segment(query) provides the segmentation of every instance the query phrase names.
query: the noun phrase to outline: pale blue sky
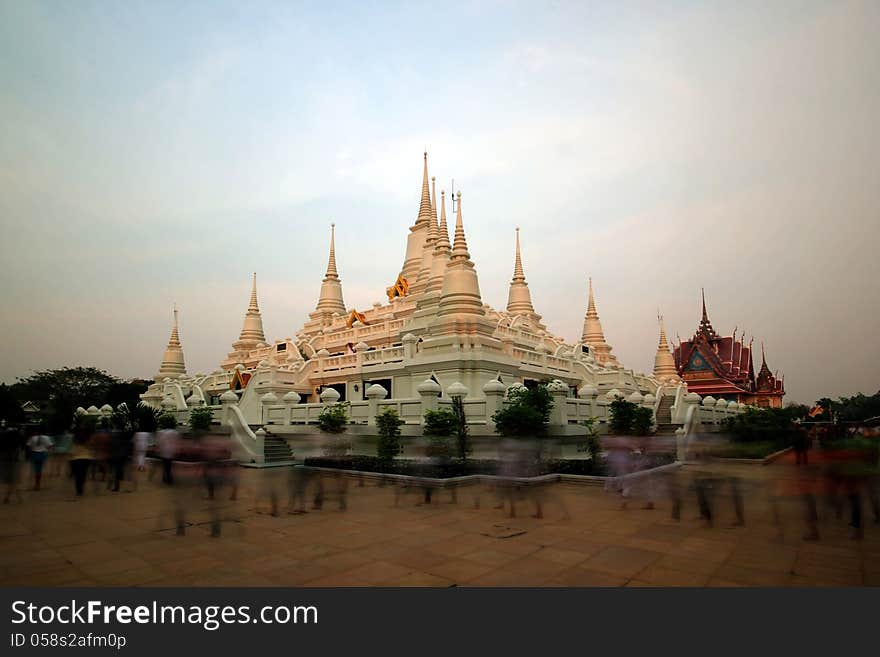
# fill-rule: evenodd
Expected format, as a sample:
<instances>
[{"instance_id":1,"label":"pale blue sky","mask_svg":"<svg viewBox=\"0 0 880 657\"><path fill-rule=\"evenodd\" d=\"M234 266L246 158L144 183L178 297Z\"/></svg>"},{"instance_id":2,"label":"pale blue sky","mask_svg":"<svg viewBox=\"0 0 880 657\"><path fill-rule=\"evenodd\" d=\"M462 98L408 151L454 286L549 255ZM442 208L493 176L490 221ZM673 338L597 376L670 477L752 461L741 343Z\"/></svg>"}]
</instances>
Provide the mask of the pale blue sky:
<instances>
[{"instance_id":1,"label":"pale blue sky","mask_svg":"<svg viewBox=\"0 0 880 657\"><path fill-rule=\"evenodd\" d=\"M422 149L427 145L431 172L446 189L452 177L463 193L464 224L486 302L503 308L513 262L513 227L522 226L524 264L536 307L556 334L578 338L586 303L586 277L592 274L606 336L626 366L649 371L656 346L658 305L671 335L690 336L699 318L699 288L706 287L711 319L726 334L736 326L766 342L771 367L783 369L792 401L880 388L877 297L880 182L880 44L880 4L874 2L676 3L525 3L501 1L429 3L0 2L0 254L3 258L0 380L11 381L37 368L92 363L125 377L154 375L167 340L172 301L181 307L181 335L190 372L213 370L237 337L248 298L250 272L256 270L267 338L292 336L314 306L324 268L330 221L336 221L338 259L347 306L363 308L380 299L402 264L407 230L418 209Z\"/></svg>"}]
</instances>

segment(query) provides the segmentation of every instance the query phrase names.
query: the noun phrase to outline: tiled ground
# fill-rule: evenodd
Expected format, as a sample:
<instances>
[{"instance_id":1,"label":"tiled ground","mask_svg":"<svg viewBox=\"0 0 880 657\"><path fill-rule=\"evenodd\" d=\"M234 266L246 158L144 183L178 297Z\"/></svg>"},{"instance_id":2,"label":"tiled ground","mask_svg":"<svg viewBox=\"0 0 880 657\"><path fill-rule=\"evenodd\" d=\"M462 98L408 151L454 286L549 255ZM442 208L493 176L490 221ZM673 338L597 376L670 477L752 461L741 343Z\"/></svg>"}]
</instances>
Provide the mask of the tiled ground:
<instances>
[{"instance_id":1,"label":"tiled ground","mask_svg":"<svg viewBox=\"0 0 880 657\"><path fill-rule=\"evenodd\" d=\"M187 519L192 523L185 536L175 536L171 514L172 500L169 490L154 482L143 481L136 492L108 493L96 483L80 501L71 501L71 480L50 477L43 492L22 492L23 501L0 507L0 585L299 586L820 586L880 585L880 529L867 518L864 541L850 540L847 527L823 509L822 538L817 542L803 542L802 508L792 499L782 505L785 532L780 539L767 505L768 475L783 476L788 466L740 466L737 470L747 478L746 527L726 528L733 516L729 499L718 499L719 522L712 530L700 527L693 498L687 498L680 523L672 520L665 500L654 510L642 510L638 502L621 511L619 501L593 486L557 485L548 490L544 519L531 518L529 501L520 502L516 519L495 508L491 493L482 490L480 508L474 508L475 490L461 492L455 505L442 493L433 505L417 506L417 495L405 496L396 507L392 487L350 486L347 511L340 511L330 500L321 511L275 517L268 514L266 471L242 470L242 485L238 503L224 502L221 512L226 521L220 539L209 536L208 503L197 490Z\"/></svg>"}]
</instances>

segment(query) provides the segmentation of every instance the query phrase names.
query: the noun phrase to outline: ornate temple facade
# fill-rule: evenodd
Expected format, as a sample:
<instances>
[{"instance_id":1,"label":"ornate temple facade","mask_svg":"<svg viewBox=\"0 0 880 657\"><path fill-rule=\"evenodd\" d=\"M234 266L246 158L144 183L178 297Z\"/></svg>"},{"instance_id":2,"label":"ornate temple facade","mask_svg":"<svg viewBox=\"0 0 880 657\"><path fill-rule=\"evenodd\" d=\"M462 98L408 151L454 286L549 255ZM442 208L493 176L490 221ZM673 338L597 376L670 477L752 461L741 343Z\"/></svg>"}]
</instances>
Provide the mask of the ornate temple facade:
<instances>
[{"instance_id":1,"label":"ornate temple facade","mask_svg":"<svg viewBox=\"0 0 880 657\"><path fill-rule=\"evenodd\" d=\"M418 214L407 232L404 260L398 273L391 273L384 300L360 309L346 305L335 247L335 225L331 225L328 261L313 311L294 336L269 342L264 335L255 274L241 332L216 370L209 374L186 375L175 313L174 329L154 385L142 397L149 404L182 413L196 404L221 409L224 404L235 405L235 416L245 427L270 424L287 427L313 422L322 404L346 400L353 424L372 424L377 406L392 405L408 424L420 424L425 409L441 407L455 396L464 397L469 421L492 433L491 418L509 387L548 381L559 401L553 422L560 427L578 424L588 417L605 417L605 405L620 395L648 407L682 415L688 390L678 359L681 346L672 355L662 322L653 374L646 374L624 367L612 352L599 319L592 281L586 281L586 308L580 341L571 343L549 331L535 307L526 278L519 228L512 246L513 270L506 307L496 310L481 295L478 272L468 247L461 191L456 194L453 217L449 218L445 191L437 195L424 155ZM740 410L737 401L719 403L712 413L728 414Z\"/></svg>"},{"instance_id":2,"label":"ornate temple facade","mask_svg":"<svg viewBox=\"0 0 880 657\"><path fill-rule=\"evenodd\" d=\"M698 328L691 339L681 343L675 348L674 357L675 367L679 376L687 383L689 390L700 395L769 408L781 408L784 394L784 381L769 370L762 346L762 364L757 376L754 370L751 339L747 345L743 336L737 338L735 329L732 336L723 337L716 333L707 315L705 299L703 294L702 305L702 315Z\"/></svg>"}]
</instances>

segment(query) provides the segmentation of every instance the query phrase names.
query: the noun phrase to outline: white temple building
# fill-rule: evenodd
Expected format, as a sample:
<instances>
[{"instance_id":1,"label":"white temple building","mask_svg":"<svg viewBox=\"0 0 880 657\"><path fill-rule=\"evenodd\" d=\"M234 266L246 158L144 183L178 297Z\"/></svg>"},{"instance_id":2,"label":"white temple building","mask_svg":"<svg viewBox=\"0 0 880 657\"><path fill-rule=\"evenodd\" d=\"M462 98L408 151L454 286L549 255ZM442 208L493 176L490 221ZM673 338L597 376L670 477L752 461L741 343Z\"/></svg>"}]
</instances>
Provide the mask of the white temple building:
<instances>
[{"instance_id":1,"label":"white temple building","mask_svg":"<svg viewBox=\"0 0 880 657\"><path fill-rule=\"evenodd\" d=\"M507 387L549 381L555 398L553 424L558 434L583 431L576 426L588 417L606 418L605 405L618 395L668 414L673 421L684 414L687 388L678 378L662 324L653 374L646 375L620 365L605 337L597 310L591 279L585 282L586 309L581 340L572 344L550 332L535 309L525 275L518 227L512 257L513 271L506 308L496 310L482 299L477 268L468 249L461 191L455 198L454 227L450 236L445 191L438 198L428 175L427 152L424 157L419 213L408 231L404 261L384 300L366 308L346 307L335 251L335 225L331 224L328 261L314 310L293 338L268 342L264 336L255 276L240 335L217 370L208 375L186 375L175 310L174 327L154 385L142 397L147 403L183 414L195 404L217 408L217 419L250 437L255 427L271 427L272 434L307 431L325 404L347 401L352 425L372 426L377 409L391 404L409 425L420 425L425 410L451 403L451 396L463 396L468 419L477 432L493 433L491 415L502 405ZM701 402L691 396L686 400L692 405ZM737 409L718 409L724 416Z\"/></svg>"}]
</instances>

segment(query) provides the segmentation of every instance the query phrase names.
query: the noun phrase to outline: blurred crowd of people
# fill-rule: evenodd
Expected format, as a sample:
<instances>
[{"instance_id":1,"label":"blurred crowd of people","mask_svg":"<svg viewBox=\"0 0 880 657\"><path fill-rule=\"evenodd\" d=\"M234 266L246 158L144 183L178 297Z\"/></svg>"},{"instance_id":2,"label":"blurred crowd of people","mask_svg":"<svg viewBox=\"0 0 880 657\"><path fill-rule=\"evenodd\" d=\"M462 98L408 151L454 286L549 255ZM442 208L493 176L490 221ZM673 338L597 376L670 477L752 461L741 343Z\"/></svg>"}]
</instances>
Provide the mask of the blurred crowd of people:
<instances>
[{"instance_id":1,"label":"blurred crowd of people","mask_svg":"<svg viewBox=\"0 0 880 657\"><path fill-rule=\"evenodd\" d=\"M867 498L875 522L880 522L880 442L876 428L860 427L840 435L800 428L793 441L793 454L777 462L772 479L742 476L742 470L713 458L717 437L694 436L686 444L686 468L673 464L678 447L675 436L608 436L598 442L606 470L605 491L619 497L621 511L636 505L648 510L667 503L673 520L680 520L683 508L691 505L705 527L714 527L724 515L733 527L746 524L746 492L765 494L782 536L782 506L793 504L806 527L804 539L818 540L823 508L837 521L847 518L855 539L863 536L863 500ZM0 431L0 464L5 503L21 498L19 490L24 463L30 463L30 488L39 491L44 475L71 479L73 500L83 496L90 480L94 491L135 491L142 480L159 475L168 493L168 507L176 533L184 536L196 513L208 509L211 535L219 537L224 520L234 518L240 471L230 436L202 432L185 436L170 428L157 433L78 428L74 432L52 438L35 426L25 431L5 426ZM551 442L508 438L498 443L497 471L486 479L493 506L515 517L523 505L541 519L548 503L558 506L563 518L571 517L550 476L542 477L538 468ZM256 474L256 509L267 503L269 515L303 514L330 506L346 511L351 481L364 484L343 471L296 466L261 468ZM451 456L429 452L421 462L420 477L382 476L380 485L393 487L395 506L409 493L417 494L417 505L435 504L438 490L456 503L461 485L479 509L488 487L452 478L441 479ZM669 467L655 467L664 461Z\"/></svg>"}]
</instances>

